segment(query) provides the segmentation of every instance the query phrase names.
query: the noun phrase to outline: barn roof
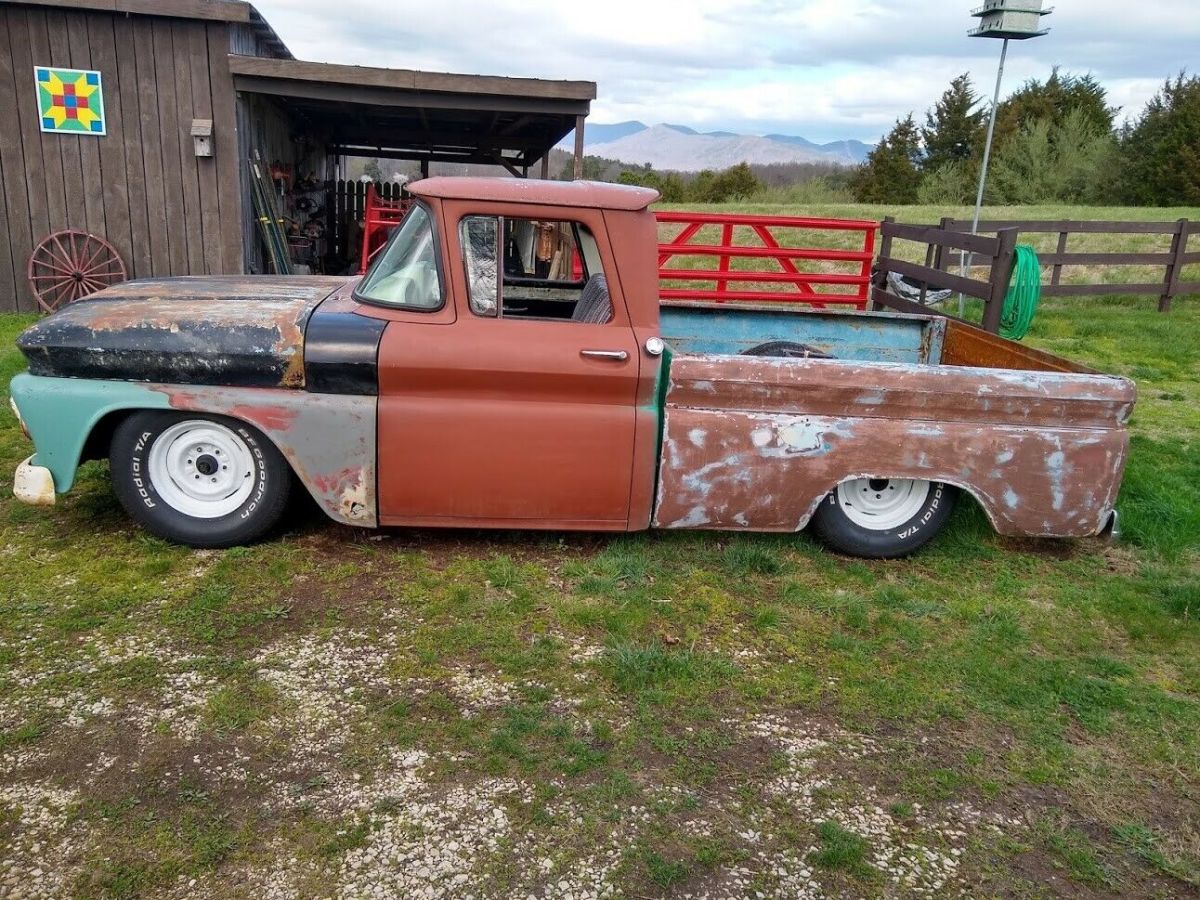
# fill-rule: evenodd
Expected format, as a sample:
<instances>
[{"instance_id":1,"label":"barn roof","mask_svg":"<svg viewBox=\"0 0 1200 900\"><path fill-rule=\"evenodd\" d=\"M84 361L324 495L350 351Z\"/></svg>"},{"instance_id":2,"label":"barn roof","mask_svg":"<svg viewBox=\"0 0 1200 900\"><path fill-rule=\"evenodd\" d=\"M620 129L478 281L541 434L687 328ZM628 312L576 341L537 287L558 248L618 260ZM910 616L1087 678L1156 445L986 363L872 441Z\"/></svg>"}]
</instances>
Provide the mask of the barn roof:
<instances>
[{"instance_id":1,"label":"barn roof","mask_svg":"<svg viewBox=\"0 0 1200 900\"><path fill-rule=\"evenodd\" d=\"M294 56L266 20L251 3L240 0L0 0L2 2L20 5L106 12L131 15L140 15L245 24L257 31L267 48L280 57L290 59Z\"/></svg>"}]
</instances>

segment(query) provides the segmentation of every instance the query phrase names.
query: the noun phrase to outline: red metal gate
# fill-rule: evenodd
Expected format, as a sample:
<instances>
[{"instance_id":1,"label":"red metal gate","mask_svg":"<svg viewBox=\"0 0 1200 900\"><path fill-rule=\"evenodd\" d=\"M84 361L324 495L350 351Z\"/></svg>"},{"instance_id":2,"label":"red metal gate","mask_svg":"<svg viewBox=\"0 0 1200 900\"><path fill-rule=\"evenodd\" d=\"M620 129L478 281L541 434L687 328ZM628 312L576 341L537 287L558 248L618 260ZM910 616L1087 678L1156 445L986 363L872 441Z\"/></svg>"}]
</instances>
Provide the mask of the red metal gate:
<instances>
[{"instance_id":1,"label":"red metal gate","mask_svg":"<svg viewBox=\"0 0 1200 900\"><path fill-rule=\"evenodd\" d=\"M802 304L818 308L835 305L865 309L869 299L870 279L878 223L873 221L689 212L657 212L660 227L659 266L661 301L730 301ZM668 264L679 256L685 259L676 268Z\"/></svg>"}]
</instances>

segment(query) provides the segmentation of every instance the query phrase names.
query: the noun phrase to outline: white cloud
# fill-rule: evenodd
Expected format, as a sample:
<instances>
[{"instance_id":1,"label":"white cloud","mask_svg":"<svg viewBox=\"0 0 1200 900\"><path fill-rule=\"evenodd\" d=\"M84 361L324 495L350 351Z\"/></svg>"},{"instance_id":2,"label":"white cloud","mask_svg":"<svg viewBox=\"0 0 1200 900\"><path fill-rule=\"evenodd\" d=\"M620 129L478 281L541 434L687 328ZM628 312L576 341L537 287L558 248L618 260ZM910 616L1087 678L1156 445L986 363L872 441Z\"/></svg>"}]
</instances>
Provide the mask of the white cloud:
<instances>
[{"instance_id":1,"label":"white cloud","mask_svg":"<svg viewBox=\"0 0 1200 900\"><path fill-rule=\"evenodd\" d=\"M971 10L980 0L691 0L687 4L662 0L608 0L604 3L535 5L516 0L413 2L342 0L333 10L325 0L256 0L260 10L300 58L359 64L478 73L595 80L600 88L592 119L663 121L714 129L790 132L821 140L848 137L874 139L910 110L922 115L956 73L971 71L980 92L990 96L999 49L997 42L967 39ZM1005 88L1011 90L1030 77L1044 78L1053 63L1073 72L1093 72L1109 88L1113 102L1135 114L1166 77L1195 62L1200 30L1196 0L1057 0L1049 37L1013 45Z\"/></svg>"}]
</instances>

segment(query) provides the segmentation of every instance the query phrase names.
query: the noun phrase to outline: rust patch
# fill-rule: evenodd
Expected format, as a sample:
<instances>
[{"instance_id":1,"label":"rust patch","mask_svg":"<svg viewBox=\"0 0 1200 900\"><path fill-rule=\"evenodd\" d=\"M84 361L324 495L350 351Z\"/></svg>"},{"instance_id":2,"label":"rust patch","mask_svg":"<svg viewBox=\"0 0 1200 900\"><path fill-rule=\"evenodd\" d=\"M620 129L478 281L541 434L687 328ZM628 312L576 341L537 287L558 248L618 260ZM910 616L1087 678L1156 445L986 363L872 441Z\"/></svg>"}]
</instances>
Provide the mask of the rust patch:
<instances>
[{"instance_id":1,"label":"rust patch","mask_svg":"<svg viewBox=\"0 0 1200 900\"><path fill-rule=\"evenodd\" d=\"M304 330L314 307L344 283L345 279L319 278L212 277L137 281L116 286L65 308L28 329L18 340L34 374L189 384L300 388L304 386Z\"/></svg>"},{"instance_id":2,"label":"rust patch","mask_svg":"<svg viewBox=\"0 0 1200 900\"><path fill-rule=\"evenodd\" d=\"M166 395L172 408L230 416L258 427L284 456L314 499L331 518L344 524L373 527L377 525L376 397L317 394L276 389L151 385Z\"/></svg>"},{"instance_id":3,"label":"rust patch","mask_svg":"<svg viewBox=\"0 0 1200 900\"><path fill-rule=\"evenodd\" d=\"M280 406L264 406L236 405L230 409L229 416L254 423L262 428L274 431L286 431L298 415L296 409Z\"/></svg>"}]
</instances>

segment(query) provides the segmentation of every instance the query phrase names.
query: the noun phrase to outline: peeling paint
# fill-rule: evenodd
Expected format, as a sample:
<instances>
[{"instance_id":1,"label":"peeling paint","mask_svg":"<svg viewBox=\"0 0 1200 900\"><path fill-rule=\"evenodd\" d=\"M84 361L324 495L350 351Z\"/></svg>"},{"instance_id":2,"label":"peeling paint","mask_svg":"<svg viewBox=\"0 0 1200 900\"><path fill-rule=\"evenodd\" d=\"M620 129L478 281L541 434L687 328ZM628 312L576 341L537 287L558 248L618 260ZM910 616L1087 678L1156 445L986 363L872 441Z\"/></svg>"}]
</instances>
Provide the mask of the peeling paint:
<instances>
[{"instance_id":1,"label":"peeling paint","mask_svg":"<svg viewBox=\"0 0 1200 900\"><path fill-rule=\"evenodd\" d=\"M299 388L305 386L304 331L309 316L320 302L345 283L346 279L318 277L284 278L241 275L133 281L117 285L62 308L25 331L17 341L34 375L189 384Z\"/></svg>"},{"instance_id":2,"label":"peeling paint","mask_svg":"<svg viewBox=\"0 0 1200 900\"><path fill-rule=\"evenodd\" d=\"M740 528L784 532L804 527L823 498L839 483L857 477L921 478L956 485L975 495L999 532L1012 535L1079 536L1097 533L1108 521L1124 467L1129 442L1124 419L1134 399L1134 386L1125 379L1071 372L1007 372L960 366L926 366L817 360L680 355L673 359L666 399L664 442L655 524L661 527ZM678 437L700 431L706 436L702 445Z\"/></svg>"},{"instance_id":3,"label":"peeling paint","mask_svg":"<svg viewBox=\"0 0 1200 900\"><path fill-rule=\"evenodd\" d=\"M171 408L228 415L258 427L282 453L314 499L330 517L345 524L373 526L377 524L376 423L376 398L367 396L322 394L273 389L150 385L152 389L167 396Z\"/></svg>"}]
</instances>

